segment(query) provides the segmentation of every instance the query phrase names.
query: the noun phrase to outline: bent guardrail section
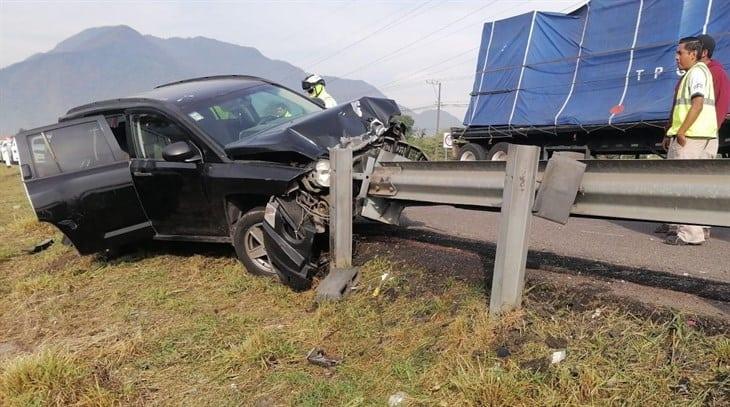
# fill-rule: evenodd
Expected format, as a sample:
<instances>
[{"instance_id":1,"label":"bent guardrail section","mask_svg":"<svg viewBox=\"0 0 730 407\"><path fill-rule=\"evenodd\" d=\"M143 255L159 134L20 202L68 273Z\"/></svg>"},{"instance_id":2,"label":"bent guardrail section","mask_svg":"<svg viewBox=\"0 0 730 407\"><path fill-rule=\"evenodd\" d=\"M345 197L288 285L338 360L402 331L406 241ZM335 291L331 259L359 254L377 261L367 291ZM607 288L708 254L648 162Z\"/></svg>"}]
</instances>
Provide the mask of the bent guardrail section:
<instances>
[{"instance_id":1,"label":"bent guardrail section","mask_svg":"<svg viewBox=\"0 0 730 407\"><path fill-rule=\"evenodd\" d=\"M578 194L570 211L571 215L577 216L681 223L730 227L730 160L726 159L710 160L582 160L587 165ZM501 208L506 162L477 162L448 162L386 162L375 168L370 176L368 196L402 201L482 207L496 209ZM537 180L538 189L545 171L546 162L540 162Z\"/></svg>"}]
</instances>

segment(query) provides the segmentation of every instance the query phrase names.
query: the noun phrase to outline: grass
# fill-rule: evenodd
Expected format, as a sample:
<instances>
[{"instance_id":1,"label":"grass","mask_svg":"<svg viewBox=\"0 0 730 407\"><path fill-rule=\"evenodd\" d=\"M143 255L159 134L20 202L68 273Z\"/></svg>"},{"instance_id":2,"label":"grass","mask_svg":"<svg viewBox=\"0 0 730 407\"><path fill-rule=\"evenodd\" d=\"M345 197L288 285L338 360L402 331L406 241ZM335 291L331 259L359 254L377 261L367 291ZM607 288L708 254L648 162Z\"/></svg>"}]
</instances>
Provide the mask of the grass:
<instances>
[{"instance_id":1,"label":"grass","mask_svg":"<svg viewBox=\"0 0 730 407\"><path fill-rule=\"evenodd\" d=\"M615 304L591 303L579 310L564 305L571 294L558 287L531 286L523 309L494 321L485 314L487 298L483 287L452 279L435 283L427 272L377 257L364 264L360 288L345 302L316 305L313 292L295 293L275 282L247 275L226 246L147 246L114 260L79 255L59 243L61 235L52 228L35 222L15 170L0 169L1 210L0 219L0 405L214 405L383 406L395 392L407 393L407 405L442 406L529 405L700 405L721 406L730 404L730 342L726 335L703 333L683 315L654 320L631 314ZM316 346L343 361L330 370L307 363L306 354ZM23 249L50 236L57 242L47 250L30 256ZM556 345L567 348L567 359L552 366L548 360ZM496 355L499 348L509 349L510 355L503 358Z\"/></svg>"},{"instance_id":2,"label":"grass","mask_svg":"<svg viewBox=\"0 0 730 407\"><path fill-rule=\"evenodd\" d=\"M449 157L449 159L453 159L454 149L448 149L445 154L443 147L443 141L441 137L437 136L427 136L425 137L409 136L407 142L419 148L432 160L436 161L445 160L445 157Z\"/></svg>"},{"instance_id":3,"label":"grass","mask_svg":"<svg viewBox=\"0 0 730 407\"><path fill-rule=\"evenodd\" d=\"M113 405L115 400L101 384L99 375L93 373L92 369L66 352L50 349L46 349L32 354L18 357L6 364L0 377L0 392L7 403L11 405L21 405L38 406L57 405L61 406L77 404L98 405Z\"/></svg>"}]
</instances>

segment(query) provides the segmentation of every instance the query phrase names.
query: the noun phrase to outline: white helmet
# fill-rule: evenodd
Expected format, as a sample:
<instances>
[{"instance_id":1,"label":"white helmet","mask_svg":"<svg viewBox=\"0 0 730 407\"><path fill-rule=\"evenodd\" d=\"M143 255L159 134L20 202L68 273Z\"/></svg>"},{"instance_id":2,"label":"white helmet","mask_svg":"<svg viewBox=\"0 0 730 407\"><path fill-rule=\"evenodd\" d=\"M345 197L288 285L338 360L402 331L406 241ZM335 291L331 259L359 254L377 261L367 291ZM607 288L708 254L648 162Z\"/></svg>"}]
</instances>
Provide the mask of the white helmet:
<instances>
[{"instance_id":1,"label":"white helmet","mask_svg":"<svg viewBox=\"0 0 730 407\"><path fill-rule=\"evenodd\" d=\"M320 84L324 87L326 85L325 80L320 76L316 74L309 74L302 82L302 89L307 92L310 92L316 85Z\"/></svg>"}]
</instances>

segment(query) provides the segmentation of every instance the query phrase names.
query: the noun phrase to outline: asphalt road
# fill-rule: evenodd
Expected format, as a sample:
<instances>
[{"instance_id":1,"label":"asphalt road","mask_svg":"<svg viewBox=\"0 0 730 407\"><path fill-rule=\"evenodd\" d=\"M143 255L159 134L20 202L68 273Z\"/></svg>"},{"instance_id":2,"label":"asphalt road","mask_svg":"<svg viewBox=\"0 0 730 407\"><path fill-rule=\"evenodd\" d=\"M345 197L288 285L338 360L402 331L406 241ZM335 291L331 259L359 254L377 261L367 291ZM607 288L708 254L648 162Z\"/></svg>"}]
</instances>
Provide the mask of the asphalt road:
<instances>
[{"instance_id":1,"label":"asphalt road","mask_svg":"<svg viewBox=\"0 0 730 407\"><path fill-rule=\"evenodd\" d=\"M568 257L599 261L615 265L676 274L682 276L726 282L730 282L730 228L713 228L711 239L701 246L671 246L663 243L663 238L653 233L657 223L573 218L564 226L534 216L530 240L530 249ZM405 210L401 218L403 225L411 229L424 229L443 234L496 244L499 228L499 213L457 209L450 207L413 207Z\"/></svg>"}]
</instances>

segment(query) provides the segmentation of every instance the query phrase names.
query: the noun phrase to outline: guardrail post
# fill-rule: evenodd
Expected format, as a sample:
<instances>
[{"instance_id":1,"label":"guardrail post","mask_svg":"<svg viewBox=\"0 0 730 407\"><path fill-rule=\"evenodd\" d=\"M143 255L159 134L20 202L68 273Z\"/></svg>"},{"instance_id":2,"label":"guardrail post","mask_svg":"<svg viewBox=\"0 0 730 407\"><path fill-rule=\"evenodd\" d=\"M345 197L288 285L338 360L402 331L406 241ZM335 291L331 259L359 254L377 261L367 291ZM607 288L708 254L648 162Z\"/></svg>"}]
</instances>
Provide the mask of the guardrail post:
<instances>
[{"instance_id":1,"label":"guardrail post","mask_svg":"<svg viewBox=\"0 0 730 407\"><path fill-rule=\"evenodd\" d=\"M532 209L535 196L535 184L538 167L540 148L535 146L509 145L501 209L500 226L495 261L490 302L490 315L497 315L501 313L521 306L529 236L532 218Z\"/></svg>"},{"instance_id":2,"label":"guardrail post","mask_svg":"<svg viewBox=\"0 0 730 407\"><path fill-rule=\"evenodd\" d=\"M330 239L331 259L330 270L352 267L352 162L352 150L348 148L335 148L330 150L331 177L330 196Z\"/></svg>"},{"instance_id":3,"label":"guardrail post","mask_svg":"<svg viewBox=\"0 0 730 407\"><path fill-rule=\"evenodd\" d=\"M358 269L352 266L352 215L353 203L352 148L331 148L330 153L330 216L329 222L330 234L330 270L326 278L321 281L317 289L317 299L322 300L331 299L335 300L344 297L350 290L358 276Z\"/></svg>"}]
</instances>

